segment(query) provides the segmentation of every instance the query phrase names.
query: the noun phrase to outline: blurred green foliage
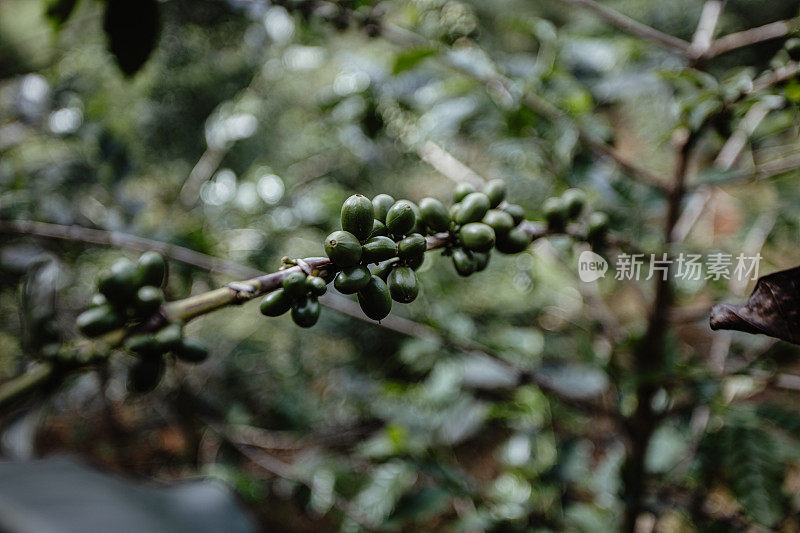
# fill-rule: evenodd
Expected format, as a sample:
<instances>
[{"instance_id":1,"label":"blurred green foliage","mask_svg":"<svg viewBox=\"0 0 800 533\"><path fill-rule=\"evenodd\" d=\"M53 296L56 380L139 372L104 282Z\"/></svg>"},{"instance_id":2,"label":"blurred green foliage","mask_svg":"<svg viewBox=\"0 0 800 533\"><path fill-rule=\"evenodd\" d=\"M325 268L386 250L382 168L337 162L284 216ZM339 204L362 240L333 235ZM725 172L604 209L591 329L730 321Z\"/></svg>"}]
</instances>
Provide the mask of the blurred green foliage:
<instances>
[{"instance_id":1,"label":"blurred green foliage","mask_svg":"<svg viewBox=\"0 0 800 533\"><path fill-rule=\"evenodd\" d=\"M570 187L585 189L592 207L609 213L614 231L641 250L660 251L665 201L657 192L632 180L611 161L597 157L579 140L574 123L614 147L630 161L667 181L674 163L671 141L678 130L701 131L690 166L688 207L708 193L710 198L681 245L683 251L740 253L763 237L761 273L796 265L800 199L794 170L760 181L738 179L798 155L798 81L773 87L723 107L762 73L793 61L785 37L720 56L694 68L676 54L625 33L564 2L405 0L339 2L171 0L156 3L160 29L152 52L122 64L104 29L105 1L0 1L0 216L124 232L167 242L271 272L283 257L322 256L321 239L338 225L340 203L353 193L449 199L454 184L420 158L426 142L439 144L482 176L503 178L530 220L541 220L543 200ZM796 529L799 419L795 392L774 387L778 375L796 369L797 349L759 337L710 335L704 312L716 300L743 297L746 288L714 280L676 284L677 303L691 318L676 321L669 337L668 356L654 377L634 374L632 358L645 329L652 282L624 283L608 277L587 291L575 274L582 247L566 237L538 241L522 255L493 257L489 269L466 280L455 275L447 259L430 254L419 273L423 291L417 301L393 312L435 329L441 338L412 338L326 310L314 330L295 329L287 316L265 320L254 307L229 308L188 324L187 332L211 346L212 359L200 366L171 368L164 390L145 397L125 398L125 356L116 357L102 375L77 378L36 408L42 450L79 449L89 439L99 442L86 453L122 471L167 478L201 474L221 479L237 489L268 530L359 530L358 518L385 530L498 531L609 531L620 527L625 506L621 474L631 436L612 415L575 409L570 399L610 398L625 416L636 410L639 380L652 379L656 412L674 410L651 436L647 461L647 509L663 531L743 529L750 523ZM3 234L0 250L0 377L19 375L37 344L26 332L34 320L52 317L57 337L74 337L73 319L86 305L99 272L129 250ZM619 0L603 3L659 30L690 41L703 5L700 1ZM719 36L798 15L798 1L728 0L719 21ZM264 473L192 416L211 411L289 466L293 476ZM167 295L174 300L214 288L231 279L172 261ZM715 167L714 158L756 105L768 108L731 169ZM465 346L486 349L525 371L544 375L555 396L531 384L519 385L503 366L472 356ZM532 93L563 113L563 120L551 120L520 103L522 93ZM410 43L376 35L381 24L414 32ZM508 77L512 93L480 80L498 74ZM164 428L179 428L181 444L169 448ZM607 321L619 323L620 338L608 335ZM105 419L108 403L122 420Z\"/></svg>"}]
</instances>

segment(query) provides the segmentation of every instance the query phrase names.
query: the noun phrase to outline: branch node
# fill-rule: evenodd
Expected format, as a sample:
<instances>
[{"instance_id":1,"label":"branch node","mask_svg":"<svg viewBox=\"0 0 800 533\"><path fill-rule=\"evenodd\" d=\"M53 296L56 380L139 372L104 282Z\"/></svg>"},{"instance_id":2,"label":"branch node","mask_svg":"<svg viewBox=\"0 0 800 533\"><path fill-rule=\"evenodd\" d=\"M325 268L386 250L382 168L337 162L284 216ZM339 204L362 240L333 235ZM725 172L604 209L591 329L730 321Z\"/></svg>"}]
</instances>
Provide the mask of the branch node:
<instances>
[{"instance_id":1,"label":"branch node","mask_svg":"<svg viewBox=\"0 0 800 533\"><path fill-rule=\"evenodd\" d=\"M297 266L307 275L311 275L313 274L313 270L311 266L304 260L300 258L299 258L295 260Z\"/></svg>"}]
</instances>

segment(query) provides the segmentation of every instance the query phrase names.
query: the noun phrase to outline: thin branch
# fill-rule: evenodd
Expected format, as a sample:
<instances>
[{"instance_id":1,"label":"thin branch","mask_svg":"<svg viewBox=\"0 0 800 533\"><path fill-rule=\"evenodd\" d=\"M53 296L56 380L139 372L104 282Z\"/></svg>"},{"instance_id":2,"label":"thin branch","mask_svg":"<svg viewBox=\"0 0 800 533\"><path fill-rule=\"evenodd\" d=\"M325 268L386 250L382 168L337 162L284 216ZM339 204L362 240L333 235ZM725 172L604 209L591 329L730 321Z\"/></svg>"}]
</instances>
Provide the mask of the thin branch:
<instances>
[{"instance_id":1,"label":"thin branch","mask_svg":"<svg viewBox=\"0 0 800 533\"><path fill-rule=\"evenodd\" d=\"M717 27L718 21L726 0L706 0L703 6L699 22L692 41L689 51L689 55L694 59L698 59L704 55L710 47Z\"/></svg>"},{"instance_id":2,"label":"thin branch","mask_svg":"<svg viewBox=\"0 0 800 533\"><path fill-rule=\"evenodd\" d=\"M207 148L194 166L179 193L179 199L184 206L191 206L196 202L199 196L202 185L208 181L219 167L227 153L227 150Z\"/></svg>"},{"instance_id":3,"label":"thin branch","mask_svg":"<svg viewBox=\"0 0 800 533\"><path fill-rule=\"evenodd\" d=\"M564 3L583 8L594 13L597 17L626 32L645 40L654 42L671 50L686 55L689 53L690 43L678 38L665 33L635 20L612 9L598 3L593 0L560 0Z\"/></svg>"},{"instance_id":4,"label":"thin branch","mask_svg":"<svg viewBox=\"0 0 800 533\"><path fill-rule=\"evenodd\" d=\"M730 174L724 181L715 183L713 185L733 185L761 181L781 176L794 171L800 170L800 154L796 154L761 164L754 168L738 170ZM693 185L693 187L698 189L708 185L708 182L701 182Z\"/></svg>"},{"instance_id":5,"label":"thin branch","mask_svg":"<svg viewBox=\"0 0 800 533\"><path fill-rule=\"evenodd\" d=\"M752 89L744 93L748 96L756 92L767 89L791 79L800 73L800 63L793 61L789 61L786 65L770 71L753 81Z\"/></svg>"},{"instance_id":6,"label":"thin branch","mask_svg":"<svg viewBox=\"0 0 800 533\"><path fill-rule=\"evenodd\" d=\"M211 256L179 246L116 231L101 230L75 225L70 226L24 220L0 220L0 233L11 234L24 234L53 239L75 241L105 246L116 246L140 252L155 250L174 260L201 268L210 272L228 275L239 278L259 276L260 271L229 261Z\"/></svg>"},{"instance_id":7,"label":"thin branch","mask_svg":"<svg viewBox=\"0 0 800 533\"><path fill-rule=\"evenodd\" d=\"M792 156L761 164L755 170L751 172L753 179L757 181L771 178L800 169L800 153Z\"/></svg>"},{"instance_id":8,"label":"thin branch","mask_svg":"<svg viewBox=\"0 0 800 533\"><path fill-rule=\"evenodd\" d=\"M710 47L703 56L703 59L713 58L737 49L751 46L759 43L784 37L797 30L800 26L800 16L795 18L773 22L762 26L726 35L713 41Z\"/></svg>"},{"instance_id":9,"label":"thin branch","mask_svg":"<svg viewBox=\"0 0 800 533\"><path fill-rule=\"evenodd\" d=\"M748 140L758 126L768 114L772 108L763 101L759 101L752 106L745 115L737 128L723 146L714 162L714 166L723 170L728 170L736 163Z\"/></svg>"},{"instance_id":10,"label":"thin branch","mask_svg":"<svg viewBox=\"0 0 800 533\"><path fill-rule=\"evenodd\" d=\"M431 141L427 141L419 147L417 151L421 159L430 164L433 168L452 181L457 183L462 182L470 183L474 186L481 186L486 180L475 172L437 144Z\"/></svg>"}]
</instances>

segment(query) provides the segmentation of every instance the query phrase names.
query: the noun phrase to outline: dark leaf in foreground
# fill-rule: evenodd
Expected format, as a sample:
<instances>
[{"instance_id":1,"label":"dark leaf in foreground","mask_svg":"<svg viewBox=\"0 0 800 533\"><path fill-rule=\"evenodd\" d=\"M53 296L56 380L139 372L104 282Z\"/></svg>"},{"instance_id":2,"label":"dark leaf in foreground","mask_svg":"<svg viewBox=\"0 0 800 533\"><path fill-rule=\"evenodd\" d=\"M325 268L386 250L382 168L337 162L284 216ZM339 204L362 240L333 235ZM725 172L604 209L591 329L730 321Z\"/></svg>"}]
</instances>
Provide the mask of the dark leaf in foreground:
<instances>
[{"instance_id":1,"label":"dark leaf in foreground","mask_svg":"<svg viewBox=\"0 0 800 533\"><path fill-rule=\"evenodd\" d=\"M119 67L125 75L130 76L136 73L146 61L154 48L158 37L159 29L159 13L156 0L109 0L106 9L104 23L104 29L107 35L110 50L116 57Z\"/></svg>"},{"instance_id":2,"label":"dark leaf in foreground","mask_svg":"<svg viewBox=\"0 0 800 533\"><path fill-rule=\"evenodd\" d=\"M47 3L46 11L46 15L53 25L56 30L60 29L73 13L78 0L52 0Z\"/></svg>"},{"instance_id":3,"label":"dark leaf in foreground","mask_svg":"<svg viewBox=\"0 0 800 533\"><path fill-rule=\"evenodd\" d=\"M746 303L742 305L720 304L713 307L710 316L710 325L712 330L734 330L771 336L795 344L800 344L800 266L760 277L755 288Z\"/></svg>"}]
</instances>

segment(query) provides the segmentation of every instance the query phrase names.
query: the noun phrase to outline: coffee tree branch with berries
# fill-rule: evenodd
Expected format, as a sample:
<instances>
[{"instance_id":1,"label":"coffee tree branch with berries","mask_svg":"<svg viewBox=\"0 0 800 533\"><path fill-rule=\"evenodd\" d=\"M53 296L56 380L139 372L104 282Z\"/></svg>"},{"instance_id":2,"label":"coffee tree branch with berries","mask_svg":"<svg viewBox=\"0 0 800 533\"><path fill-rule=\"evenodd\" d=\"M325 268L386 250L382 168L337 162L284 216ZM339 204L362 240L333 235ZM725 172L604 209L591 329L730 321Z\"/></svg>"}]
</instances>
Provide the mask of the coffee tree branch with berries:
<instances>
[{"instance_id":1,"label":"coffee tree branch with berries","mask_svg":"<svg viewBox=\"0 0 800 533\"><path fill-rule=\"evenodd\" d=\"M106 337L137 358L129 371L129 386L132 391L143 392L154 389L163 374L167 355L195 364L207 358L207 351L201 344L183 336L182 327L185 322L226 306L240 304L265 294L259 308L262 314L273 317L289 312L296 325L306 328L315 325L322 311L318 298L327 292L327 285L332 281L337 291L346 295L355 294L366 318L379 321L391 313L392 301L407 304L417 299L420 289L415 270L422 266L426 252L441 249L443 255L450 256L456 272L464 278L487 268L492 250L505 254L515 254L526 250L535 237L566 232L567 224L578 219L585 210L586 200L583 191L571 189L545 202L545 231L524 220L524 210L518 205L505 201L506 187L502 180L491 180L479 191L464 182L455 186L451 208L434 198L423 198L418 205L408 200L395 200L387 194L379 194L371 200L359 194L349 197L341 207L341 229L325 238L324 249L328 258L284 259L280 271L249 280L231 283L222 289L165 304L161 287L165 281L166 265L163 257L155 252L143 253L136 264L124 258L112 265L110 272L100 279L90 307L76 319L77 329L89 338ZM609 219L603 212L592 212L587 218L582 238L596 245L603 245ZM59 360L60 352L54 349L53 358Z\"/></svg>"}]
</instances>

